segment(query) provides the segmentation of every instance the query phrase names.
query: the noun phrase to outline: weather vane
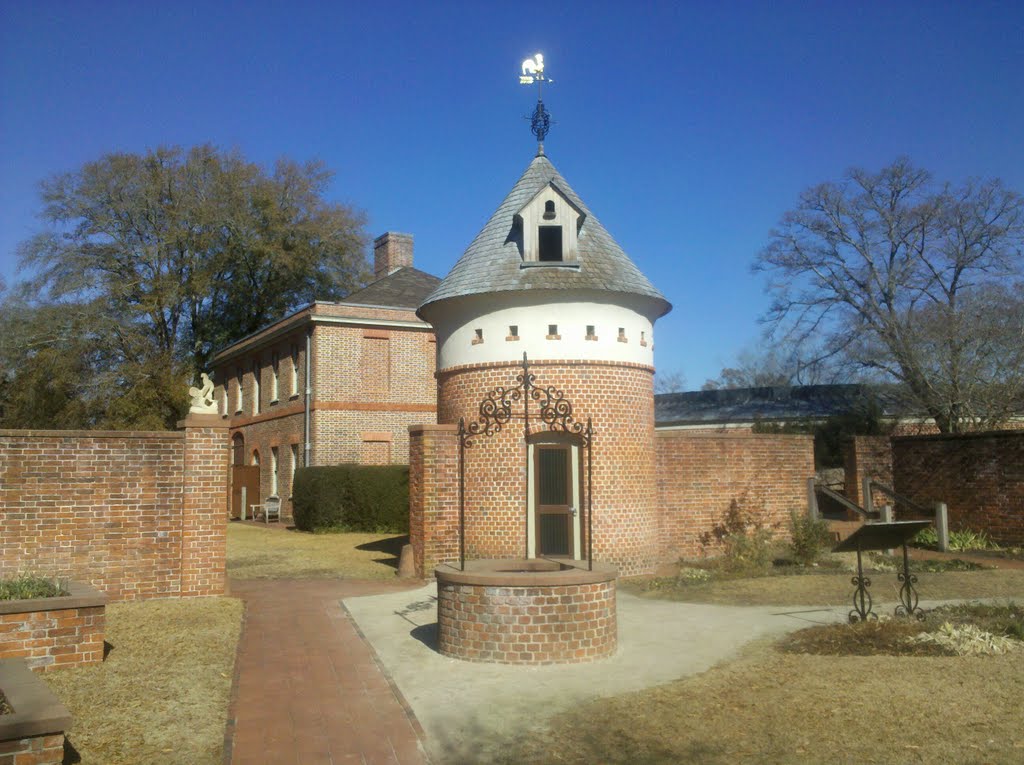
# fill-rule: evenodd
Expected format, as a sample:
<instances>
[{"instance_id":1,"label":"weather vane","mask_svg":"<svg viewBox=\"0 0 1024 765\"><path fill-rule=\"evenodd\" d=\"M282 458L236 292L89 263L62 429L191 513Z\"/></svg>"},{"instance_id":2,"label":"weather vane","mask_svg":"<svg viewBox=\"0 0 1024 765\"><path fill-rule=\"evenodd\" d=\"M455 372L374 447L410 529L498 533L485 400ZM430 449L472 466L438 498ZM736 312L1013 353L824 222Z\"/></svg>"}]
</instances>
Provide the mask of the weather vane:
<instances>
[{"instance_id":1,"label":"weather vane","mask_svg":"<svg viewBox=\"0 0 1024 765\"><path fill-rule=\"evenodd\" d=\"M520 84L531 85L536 83L538 87L538 96L537 105L531 118L531 129L538 141L538 155L544 155L543 142L550 129L551 123L550 115L543 105L541 89L543 81L552 82L544 73L544 60L542 54L538 53L532 58L523 61L521 74L519 80Z\"/></svg>"}]
</instances>

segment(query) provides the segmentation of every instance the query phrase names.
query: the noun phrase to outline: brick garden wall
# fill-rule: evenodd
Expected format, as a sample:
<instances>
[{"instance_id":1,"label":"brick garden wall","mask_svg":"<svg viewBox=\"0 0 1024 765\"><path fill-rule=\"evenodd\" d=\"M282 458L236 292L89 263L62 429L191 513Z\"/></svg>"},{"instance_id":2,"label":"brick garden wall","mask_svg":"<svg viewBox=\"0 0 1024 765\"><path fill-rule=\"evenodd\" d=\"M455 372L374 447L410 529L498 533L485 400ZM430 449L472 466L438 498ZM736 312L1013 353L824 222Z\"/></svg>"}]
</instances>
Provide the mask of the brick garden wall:
<instances>
[{"instance_id":1,"label":"brick garden wall","mask_svg":"<svg viewBox=\"0 0 1024 765\"><path fill-rule=\"evenodd\" d=\"M34 736L6 741L0 741L0 765L59 765L64 762L64 744L65 736L61 733L52 735Z\"/></svg>"},{"instance_id":2,"label":"brick garden wall","mask_svg":"<svg viewBox=\"0 0 1024 765\"><path fill-rule=\"evenodd\" d=\"M223 594L224 584L228 448L227 432L214 414L200 426L181 432L140 433L130 432L0 430L0 577L27 571L43 575L65 577L91 584L115 601L154 597Z\"/></svg>"},{"instance_id":3,"label":"brick garden wall","mask_svg":"<svg viewBox=\"0 0 1024 765\"><path fill-rule=\"evenodd\" d=\"M1024 545L1024 433L1017 430L953 435L899 437L892 439L895 491L919 504L926 505L941 501L948 505L950 530L968 529L985 532L996 542L1009 545Z\"/></svg>"},{"instance_id":4,"label":"brick garden wall","mask_svg":"<svg viewBox=\"0 0 1024 765\"><path fill-rule=\"evenodd\" d=\"M701 540L721 522L733 503L763 523L785 533L793 510L806 513L806 480L814 475L813 436L722 432L718 433L681 430L659 430L656 435L657 483L663 560L700 556L706 549Z\"/></svg>"},{"instance_id":5,"label":"brick garden wall","mask_svg":"<svg viewBox=\"0 0 1024 765\"><path fill-rule=\"evenodd\" d=\"M877 480L889 486L893 485L893 470L891 440L887 434L879 436L854 436L844 444L844 494L854 503L864 507L861 496L863 479L869 477ZM876 508L893 502L885 495L874 490L872 500Z\"/></svg>"},{"instance_id":6,"label":"brick garden wall","mask_svg":"<svg viewBox=\"0 0 1024 765\"><path fill-rule=\"evenodd\" d=\"M42 671L59 668L100 663L104 655L105 613L106 596L80 582L69 583L70 595L59 597L0 601L0 659L23 659L29 668Z\"/></svg>"},{"instance_id":7,"label":"brick garden wall","mask_svg":"<svg viewBox=\"0 0 1024 765\"><path fill-rule=\"evenodd\" d=\"M458 443L456 425L415 425L409 427L409 467L410 542L413 548L416 575L421 577L431 576L437 564L458 560Z\"/></svg>"}]
</instances>

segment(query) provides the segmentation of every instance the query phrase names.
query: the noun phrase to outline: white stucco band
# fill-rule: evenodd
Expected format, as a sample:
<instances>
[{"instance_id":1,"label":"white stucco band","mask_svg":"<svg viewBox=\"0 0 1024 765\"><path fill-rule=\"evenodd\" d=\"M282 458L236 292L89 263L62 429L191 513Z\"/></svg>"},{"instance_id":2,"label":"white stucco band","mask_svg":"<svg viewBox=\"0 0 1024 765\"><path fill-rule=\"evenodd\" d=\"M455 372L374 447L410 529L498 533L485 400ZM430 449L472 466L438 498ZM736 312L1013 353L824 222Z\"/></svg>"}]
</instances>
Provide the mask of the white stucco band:
<instances>
[{"instance_id":1,"label":"white stucco band","mask_svg":"<svg viewBox=\"0 0 1024 765\"><path fill-rule=\"evenodd\" d=\"M525 351L532 360L580 359L637 363L654 366L653 320L648 317L655 308L647 298L627 294L592 291L538 291L504 292L450 299L431 305L429 319L437 330L438 370L468 364L520 360ZM508 340L511 326L517 328L518 340ZM557 328L557 339L550 337L551 324ZM588 339L588 327L593 327L595 339Z\"/></svg>"}]
</instances>

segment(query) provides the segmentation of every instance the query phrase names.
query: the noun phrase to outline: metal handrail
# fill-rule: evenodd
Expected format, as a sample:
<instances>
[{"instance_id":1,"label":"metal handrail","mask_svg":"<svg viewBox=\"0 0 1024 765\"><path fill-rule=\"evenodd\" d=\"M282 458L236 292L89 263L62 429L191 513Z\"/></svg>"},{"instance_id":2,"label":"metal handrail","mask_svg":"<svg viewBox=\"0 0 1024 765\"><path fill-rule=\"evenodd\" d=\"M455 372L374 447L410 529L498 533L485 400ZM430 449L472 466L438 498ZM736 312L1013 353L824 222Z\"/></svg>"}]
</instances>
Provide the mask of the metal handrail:
<instances>
[{"instance_id":1,"label":"metal handrail","mask_svg":"<svg viewBox=\"0 0 1024 765\"><path fill-rule=\"evenodd\" d=\"M871 478L870 485L873 489L876 489L892 498L897 503L904 504L924 515L929 516L935 515L935 508L926 508L903 496L897 493L889 486Z\"/></svg>"},{"instance_id":2,"label":"metal handrail","mask_svg":"<svg viewBox=\"0 0 1024 765\"><path fill-rule=\"evenodd\" d=\"M866 519L874 520L878 520L881 515L877 512L870 512L853 502L843 495L824 486L816 485L815 490L836 501L843 506L861 515Z\"/></svg>"}]
</instances>

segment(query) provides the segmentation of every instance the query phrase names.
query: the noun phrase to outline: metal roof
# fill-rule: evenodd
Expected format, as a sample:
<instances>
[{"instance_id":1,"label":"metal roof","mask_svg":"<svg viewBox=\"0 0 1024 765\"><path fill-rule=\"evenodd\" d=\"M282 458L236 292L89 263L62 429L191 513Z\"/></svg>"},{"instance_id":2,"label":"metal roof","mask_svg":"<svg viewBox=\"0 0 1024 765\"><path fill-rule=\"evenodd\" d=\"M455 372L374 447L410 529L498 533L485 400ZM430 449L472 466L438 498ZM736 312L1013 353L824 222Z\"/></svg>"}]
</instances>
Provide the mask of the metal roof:
<instances>
[{"instance_id":1,"label":"metal roof","mask_svg":"<svg viewBox=\"0 0 1024 765\"><path fill-rule=\"evenodd\" d=\"M677 425L749 423L759 420L821 419L860 410L873 401L878 405L882 416L907 416L914 410L893 391L854 384L832 384L834 385L778 386L655 394L655 420L659 426Z\"/></svg>"},{"instance_id":2,"label":"metal roof","mask_svg":"<svg viewBox=\"0 0 1024 765\"><path fill-rule=\"evenodd\" d=\"M487 293L530 290L595 290L637 295L649 298L655 303L654 316L661 316L672 308L661 293L653 286L606 230L545 156L535 157L496 211L438 287L424 301L419 310L433 303L451 298ZM566 267L571 261L547 267L522 268L521 237L515 222L515 215L548 184L554 184L562 194L584 213L584 219L578 234L576 261L578 268Z\"/></svg>"}]
</instances>

